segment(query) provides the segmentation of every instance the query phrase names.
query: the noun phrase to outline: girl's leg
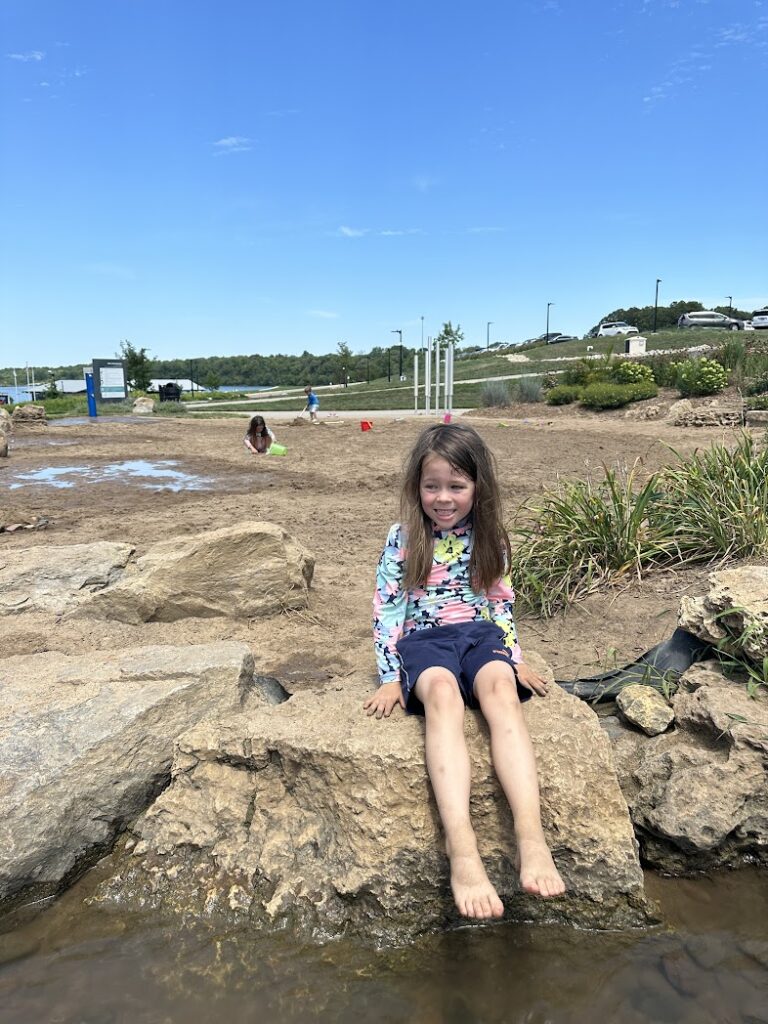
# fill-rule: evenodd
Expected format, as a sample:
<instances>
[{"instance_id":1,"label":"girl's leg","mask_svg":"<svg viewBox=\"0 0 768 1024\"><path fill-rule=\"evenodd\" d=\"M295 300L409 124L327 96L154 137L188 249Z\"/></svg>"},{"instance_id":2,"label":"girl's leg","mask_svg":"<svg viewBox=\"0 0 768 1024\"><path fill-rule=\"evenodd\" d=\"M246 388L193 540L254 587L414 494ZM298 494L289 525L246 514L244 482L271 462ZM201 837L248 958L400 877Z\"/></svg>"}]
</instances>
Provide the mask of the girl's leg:
<instances>
[{"instance_id":1,"label":"girl's leg","mask_svg":"<svg viewBox=\"0 0 768 1024\"><path fill-rule=\"evenodd\" d=\"M491 753L494 767L513 814L521 885L525 891L545 897L557 896L565 892L565 886L555 866L544 835L541 823L539 793L534 752L517 693L516 681L512 669L504 662L490 662L477 673L474 684L474 691L489 726L491 737Z\"/></svg>"},{"instance_id":2,"label":"girl's leg","mask_svg":"<svg viewBox=\"0 0 768 1024\"><path fill-rule=\"evenodd\" d=\"M469 815L470 775L470 762L463 731L464 707L456 679L447 669L435 668L424 671L417 680L414 692L425 707L427 768L446 838L446 851L450 862L452 890L457 907L462 915L471 918L494 918L503 915L503 906L483 867Z\"/></svg>"}]
</instances>

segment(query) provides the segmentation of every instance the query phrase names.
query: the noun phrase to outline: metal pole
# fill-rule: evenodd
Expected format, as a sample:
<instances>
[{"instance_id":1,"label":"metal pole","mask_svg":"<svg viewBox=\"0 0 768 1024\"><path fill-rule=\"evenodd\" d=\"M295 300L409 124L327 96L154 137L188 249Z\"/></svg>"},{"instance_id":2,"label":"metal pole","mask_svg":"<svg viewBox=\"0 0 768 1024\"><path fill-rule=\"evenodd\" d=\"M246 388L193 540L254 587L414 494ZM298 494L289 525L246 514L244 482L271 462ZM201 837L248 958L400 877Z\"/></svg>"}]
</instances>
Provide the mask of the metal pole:
<instances>
[{"instance_id":1,"label":"metal pole","mask_svg":"<svg viewBox=\"0 0 768 1024\"><path fill-rule=\"evenodd\" d=\"M448 349L447 384L447 411L450 415L453 410L454 378L454 345L452 342Z\"/></svg>"},{"instance_id":2,"label":"metal pole","mask_svg":"<svg viewBox=\"0 0 768 1024\"><path fill-rule=\"evenodd\" d=\"M729 301L729 317L732 313L732 296L728 295L729 296L725 296Z\"/></svg>"},{"instance_id":3,"label":"metal pole","mask_svg":"<svg viewBox=\"0 0 768 1024\"><path fill-rule=\"evenodd\" d=\"M435 340L435 397L434 410L436 415L439 415L440 409L440 339L438 336Z\"/></svg>"},{"instance_id":4,"label":"metal pole","mask_svg":"<svg viewBox=\"0 0 768 1024\"><path fill-rule=\"evenodd\" d=\"M427 341L427 346L425 352L425 414L429 415L431 408L432 351L432 340L430 336Z\"/></svg>"},{"instance_id":5,"label":"metal pole","mask_svg":"<svg viewBox=\"0 0 768 1024\"><path fill-rule=\"evenodd\" d=\"M548 342L550 317L550 307L555 304L552 302L548 302L547 305L546 323L545 342Z\"/></svg>"},{"instance_id":6,"label":"metal pole","mask_svg":"<svg viewBox=\"0 0 768 1024\"><path fill-rule=\"evenodd\" d=\"M657 320L658 298L659 284L661 283L661 279L656 279L655 295L654 310L653 329L653 333L655 333L657 329Z\"/></svg>"},{"instance_id":7,"label":"metal pole","mask_svg":"<svg viewBox=\"0 0 768 1024\"><path fill-rule=\"evenodd\" d=\"M391 382L391 349L388 349L387 353L388 359L387 376L388 382Z\"/></svg>"},{"instance_id":8,"label":"metal pole","mask_svg":"<svg viewBox=\"0 0 768 1024\"><path fill-rule=\"evenodd\" d=\"M495 322L487 322L486 329L486 348L488 351L489 347L489 329L491 325Z\"/></svg>"},{"instance_id":9,"label":"metal pole","mask_svg":"<svg viewBox=\"0 0 768 1024\"><path fill-rule=\"evenodd\" d=\"M421 322L421 349L424 350L424 318L423 314L420 318Z\"/></svg>"},{"instance_id":10,"label":"metal pole","mask_svg":"<svg viewBox=\"0 0 768 1024\"><path fill-rule=\"evenodd\" d=\"M414 382L414 412L418 412L418 387L419 365L419 352L414 352L414 372L413 376Z\"/></svg>"}]
</instances>

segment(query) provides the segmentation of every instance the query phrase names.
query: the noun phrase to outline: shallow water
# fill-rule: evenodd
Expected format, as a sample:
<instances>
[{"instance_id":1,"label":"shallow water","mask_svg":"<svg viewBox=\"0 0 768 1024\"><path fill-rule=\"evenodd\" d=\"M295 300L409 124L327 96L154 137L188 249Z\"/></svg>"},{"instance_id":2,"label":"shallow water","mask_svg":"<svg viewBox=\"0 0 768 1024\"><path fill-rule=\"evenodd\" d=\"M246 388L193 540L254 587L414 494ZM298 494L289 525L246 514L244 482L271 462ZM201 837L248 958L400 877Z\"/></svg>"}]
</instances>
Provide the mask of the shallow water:
<instances>
[{"instance_id":1,"label":"shallow water","mask_svg":"<svg viewBox=\"0 0 768 1024\"><path fill-rule=\"evenodd\" d=\"M652 931L607 934L522 925L473 928L429 937L404 949L375 952L347 941L320 948L299 945L285 935L261 936L246 929L223 931L201 924L189 927L82 906L81 883L48 911L0 937L0 1017L5 1023L56 1022L63 1024L206 1024L213 1020L236 1024L270 1021L285 1024L315 1019L342 1024L405 1022L417 1024L614 1024L661 1024L753 1024L768 1021L768 875L750 871L683 882L649 877L648 890L661 904L666 926Z\"/></svg>"},{"instance_id":2,"label":"shallow water","mask_svg":"<svg viewBox=\"0 0 768 1024\"><path fill-rule=\"evenodd\" d=\"M15 473L10 476L9 491L32 485L46 485L58 488L74 488L78 483L125 482L152 489L166 488L173 491L210 489L215 481L208 478L183 472L175 468L179 463L173 460L162 460L154 462L143 460L130 460L103 466L80 465L76 466L48 467L32 471Z\"/></svg>"}]
</instances>

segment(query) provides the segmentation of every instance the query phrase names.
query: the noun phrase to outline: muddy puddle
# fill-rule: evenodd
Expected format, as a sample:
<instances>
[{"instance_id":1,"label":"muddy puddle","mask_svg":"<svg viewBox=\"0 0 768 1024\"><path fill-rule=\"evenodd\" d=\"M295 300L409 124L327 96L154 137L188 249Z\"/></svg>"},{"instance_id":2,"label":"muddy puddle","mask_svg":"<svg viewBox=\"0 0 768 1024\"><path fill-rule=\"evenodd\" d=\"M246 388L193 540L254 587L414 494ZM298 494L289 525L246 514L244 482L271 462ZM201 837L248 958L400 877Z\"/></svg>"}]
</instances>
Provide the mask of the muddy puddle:
<instances>
[{"instance_id":1,"label":"muddy puddle","mask_svg":"<svg viewBox=\"0 0 768 1024\"><path fill-rule=\"evenodd\" d=\"M171 923L83 906L83 881L46 912L0 936L0 1015L6 1024L55 1021L64 1024L207 1024L214 1019L239 1024L269 1021L285 1024L319 1020L343 1024L409 1022L416 1024L616 1024L757 1024L768 1020L768 875L749 870L723 876L685 881L648 878L649 893L660 902L666 925L650 931L607 933L580 932L560 927L513 925L468 929L428 937L406 948L375 952L349 940L319 948L299 944L285 935L262 936L246 928L219 931L209 923Z\"/></svg>"},{"instance_id":2,"label":"muddy puddle","mask_svg":"<svg viewBox=\"0 0 768 1024\"><path fill-rule=\"evenodd\" d=\"M145 460L129 460L99 466L93 465L79 465L48 467L29 471L12 473L7 479L9 491L31 486L49 486L61 489L75 488L79 485L120 482L151 489L166 489L174 491L195 491L211 489L215 482L210 478L186 472L178 468L179 464L176 460L149 461Z\"/></svg>"}]
</instances>

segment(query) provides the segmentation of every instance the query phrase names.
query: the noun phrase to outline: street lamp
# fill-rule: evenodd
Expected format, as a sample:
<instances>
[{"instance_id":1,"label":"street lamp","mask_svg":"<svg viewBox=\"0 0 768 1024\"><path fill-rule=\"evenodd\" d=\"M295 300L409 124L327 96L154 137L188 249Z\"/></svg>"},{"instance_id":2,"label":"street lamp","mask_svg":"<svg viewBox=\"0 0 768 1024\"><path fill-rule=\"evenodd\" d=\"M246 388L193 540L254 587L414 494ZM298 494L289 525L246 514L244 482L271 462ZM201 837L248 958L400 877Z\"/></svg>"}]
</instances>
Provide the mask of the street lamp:
<instances>
[{"instance_id":1,"label":"street lamp","mask_svg":"<svg viewBox=\"0 0 768 1024\"><path fill-rule=\"evenodd\" d=\"M556 303L552 302L548 302L547 304L546 325L545 342L548 342L549 336L550 310L550 307Z\"/></svg>"},{"instance_id":2,"label":"street lamp","mask_svg":"<svg viewBox=\"0 0 768 1024\"><path fill-rule=\"evenodd\" d=\"M658 300L659 284L661 283L661 279L656 279L655 292L654 312L653 325L653 333L655 333L657 328L657 320Z\"/></svg>"},{"instance_id":3,"label":"street lamp","mask_svg":"<svg viewBox=\"0 0 768 1024\"><path fill-rule=\"evenodd\" d=\"M399 376L401 379L403 374L402 353L402 333L403 333L401 329L395 329L390 332L399 334Z\"/></svg>"},{"instance_id":4,"label":"street lamp","mask_svg":"<svg viewBox=\"0 0 768 1024\"><path fill-rule=\"evenodd\" d=\"M487 322L486 329L486 348L488 351L489 347L489 329L491 325L495 322L490 321L492 322Z\"/></svg>"},{"instance_id":5,"label":"street lamp","mask_svg":"<svg viewBox=\"0 0 768 1024\"><path fill-rule=\"evenodd\" d=\"M729 317L732 313L732 296L728 295L724 296L729 300Z\"/></svg>"}]
</instances>

